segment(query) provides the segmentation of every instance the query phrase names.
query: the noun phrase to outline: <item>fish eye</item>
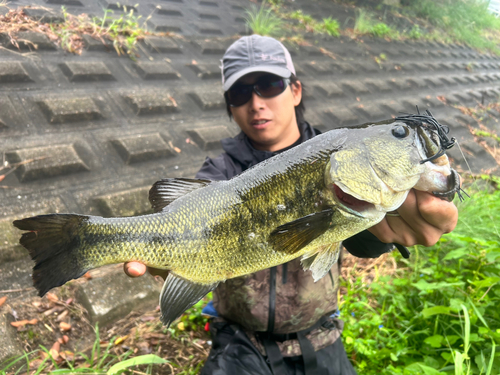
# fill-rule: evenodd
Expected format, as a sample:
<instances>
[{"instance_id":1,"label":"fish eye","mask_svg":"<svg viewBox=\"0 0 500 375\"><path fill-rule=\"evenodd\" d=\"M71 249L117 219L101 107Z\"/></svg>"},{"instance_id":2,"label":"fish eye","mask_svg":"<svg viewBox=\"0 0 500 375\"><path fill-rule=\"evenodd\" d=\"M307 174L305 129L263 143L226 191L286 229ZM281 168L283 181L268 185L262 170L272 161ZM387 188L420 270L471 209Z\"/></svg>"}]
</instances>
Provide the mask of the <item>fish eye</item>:
<instances>
[{"instance_id":1,"label":"fish eye","mask_svg":"<svg viewBox=\"0 0 500 375\"><path fill-rule=\"evenodd\" d=\"M396 126L392 129L392 134L397 138L406 138L409 134L410 133L408 127L400 125Z\"/></svg>"}]
</instances>

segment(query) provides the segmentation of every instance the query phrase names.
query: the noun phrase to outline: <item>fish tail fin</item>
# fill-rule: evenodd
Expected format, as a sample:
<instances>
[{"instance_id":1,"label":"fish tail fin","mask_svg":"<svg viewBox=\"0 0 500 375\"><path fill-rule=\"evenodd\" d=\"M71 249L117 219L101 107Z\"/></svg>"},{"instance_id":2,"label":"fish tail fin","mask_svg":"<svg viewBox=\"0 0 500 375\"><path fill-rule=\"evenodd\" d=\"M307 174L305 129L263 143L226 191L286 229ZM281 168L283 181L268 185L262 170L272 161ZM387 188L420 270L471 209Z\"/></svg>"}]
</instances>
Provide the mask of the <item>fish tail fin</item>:
<instances>
[{"instance_id":1,"label":"fish tail fin","mask_svg":"<svg viewBox=\"0 0 500 375\"><path fill-rule=\"evenodd\" d=\"M68 281L80 277L90 269L79 253L80 244L79 229L89 216L70 214L51 214L37 216L14 221L13 225L17 228L28 232L21 235L20 244L27 249L31 257L36 263L33 269L33 282L41 297L51 289L62 285Z\"/></svg>"}]
</instances>

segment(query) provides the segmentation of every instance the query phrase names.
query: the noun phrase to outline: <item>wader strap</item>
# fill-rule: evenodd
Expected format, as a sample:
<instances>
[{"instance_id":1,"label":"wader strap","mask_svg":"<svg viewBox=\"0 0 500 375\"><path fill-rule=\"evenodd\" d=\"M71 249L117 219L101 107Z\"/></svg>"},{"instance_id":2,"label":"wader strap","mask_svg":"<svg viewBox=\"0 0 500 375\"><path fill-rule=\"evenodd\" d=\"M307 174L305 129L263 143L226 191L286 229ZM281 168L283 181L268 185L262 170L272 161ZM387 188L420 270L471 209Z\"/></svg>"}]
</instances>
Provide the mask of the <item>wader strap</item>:
<instances>
[{"instance_id":1,"label":"wader strap","mask_svg":"<svg viewBox=\"0 0 500 375\"><path fill-rule=\"evenodd\" d=\"M271 367L271 369L274 375L286 375L287 373L285 364L280 350L276 342L272 340L268 337L264 335L261 339L262 343L265 347L267 356L267 360Z\"/></svg>"},{"instance_id":2,"label":"wader strap","mask_svg":"<svg viewBox=\"0 0 500 375\"><path fill-rule=\"evenodd\" d=\"M276 282L277 266L270 268L270 279L269 300L268 323L267 331L271 333L274 329L275 321L275 315L276 293Z\"/></svg>"},{"instance_id":3,"label":"wader strap","mask_svg":"<svg viewBox=\"0 0 500 375\"><path fill-rule=\"evenodd\" d=\"M324 373L318 369L316 353L313 348L312 344L305 336L304 332L298 332L297 335L301 350L304 364L304 369L305 375L321 375Z\"/></svg>"}]
</instances>

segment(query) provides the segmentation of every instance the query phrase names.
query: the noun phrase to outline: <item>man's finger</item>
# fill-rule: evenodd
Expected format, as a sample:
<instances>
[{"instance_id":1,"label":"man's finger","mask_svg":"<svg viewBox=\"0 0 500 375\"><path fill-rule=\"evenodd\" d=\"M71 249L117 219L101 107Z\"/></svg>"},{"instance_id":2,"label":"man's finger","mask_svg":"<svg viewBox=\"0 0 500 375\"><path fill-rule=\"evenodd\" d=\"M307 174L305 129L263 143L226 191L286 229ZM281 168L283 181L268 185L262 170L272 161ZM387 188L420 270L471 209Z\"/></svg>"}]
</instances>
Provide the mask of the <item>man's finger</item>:
<instances>
[{"instance_id":1,"label":"man's finger","mask_svg":"<svg viewBox=\"0 0 500 375\"><path fill-rule=\"evenodd\" d=\"M129 262L124 264L124 271L128 276L133 277L138 277L143 275L146 271L146 267L144 264L137 262Z\"/></svg>"}]
</instances>

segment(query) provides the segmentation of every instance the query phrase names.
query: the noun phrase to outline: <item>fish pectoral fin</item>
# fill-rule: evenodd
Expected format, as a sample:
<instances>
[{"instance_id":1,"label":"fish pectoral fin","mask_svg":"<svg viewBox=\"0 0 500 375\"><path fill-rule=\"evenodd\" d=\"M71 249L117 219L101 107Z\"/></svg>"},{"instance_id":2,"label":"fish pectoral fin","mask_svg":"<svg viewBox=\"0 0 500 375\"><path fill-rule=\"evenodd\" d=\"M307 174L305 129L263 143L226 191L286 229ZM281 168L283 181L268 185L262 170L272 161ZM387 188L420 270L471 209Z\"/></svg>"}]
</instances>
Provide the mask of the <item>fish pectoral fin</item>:
<instances>
[{"instance_id":1,"label":"fish pectoral fin","mask_svg":"<svg viewBox=\"0 0 500 375\"><path fill-rule=\"evenodd\" d=\"M167 206L176 199L193 191L208 185L213 182L211 180L182 178L171 178L167 179L163 179L154 183L149 192L149 200L155 212L160 212Z\"/></svg>"},{"instance_id":2,"label":"fish pectoral fin","mask_svg":"<svg viewBox=\"0 0 500 375\"><path fill-rule=\"evenodd\" d=\"M277 227L269 236L269 242L275 250L290 254L294 254L327 231L331 226L331 220L333 216L333 209L329 208L320 212L314 213Z\"/></svg>"},{"instance_id":3,"label":"fish pectoral fin","mask_svg":"<svg viewBox=\"0 0 500 375\"><path fill-rule=\"evenodd\" d=\"M301 262L304 270L311 270L314 282L316 282L326 275L328 272L337 261L340 253L341 247L341 242L338 242L327 245L323 245L311 252L306 254L302 257Z\"/></svg>"},{"instance_id":4,"label":"fish pectoral fin","mask_svg":"<svg viewBox=\"0 0 500 375\"><path fill-rule=\"evenodd\" d=\"M183 312L195 304L211 291L215 289L219 283L218 282L211 284L201 284L192 282L179 277L170 272L167 277L163 286L160 296L161 320L167 327L176 319L181 316Z\"/></svg>"}]
</instances>

